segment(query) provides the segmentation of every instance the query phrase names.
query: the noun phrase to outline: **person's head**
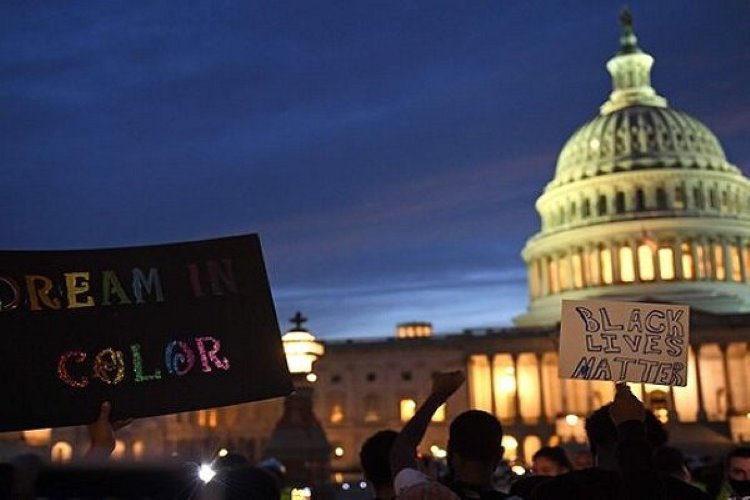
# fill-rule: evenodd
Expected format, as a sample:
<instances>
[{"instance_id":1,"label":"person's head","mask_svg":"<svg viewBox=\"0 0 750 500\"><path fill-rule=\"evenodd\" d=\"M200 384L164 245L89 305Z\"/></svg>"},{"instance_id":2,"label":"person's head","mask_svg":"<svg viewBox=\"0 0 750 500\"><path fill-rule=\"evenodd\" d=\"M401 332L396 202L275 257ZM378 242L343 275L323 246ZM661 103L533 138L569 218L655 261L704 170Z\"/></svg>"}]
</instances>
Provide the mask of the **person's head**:
<instances>
[{"instance_id":1,"label":"person's head","mask_svg":"<svg viewBox=\"0 0 750 500\"><path fill-rule=\"evenodd\" d=\"M742 496L750 496L750 447L745 446L736 448L729 453L727 457L727 478L735 494Z\"/></svg>"},{"instance_id":2,"label":"person's head","mask_svg":"<svg viewBox=\"0 0 750 500\"><path fill-rule=\"evenodd\" d=\"M663 446L655 449L653 456L653 461L655 469L659 471L685 481L689 482L691 478L690 472L687 468L685 458L682 452L678 449L668 446Z\"/></svg>"},{"instance_id":3,"label":"person's head","mask_svg":"<svg viewBox=\"0 0 750 500\"><path fill-rule=\"evenodd\" d=\"M450 423L448 446L448 459L457 480L462 480L458 477L460 468L467 466L488 470L490 475L502 457L504 451L501 444L503 436L502 426L495 416L480 410L468 410L459 415Z\"/></svg>"},{"instance_id":4,"label":"person's head","mask_svg":"<svg viewBox=\"0 0 750 500\"><path fill-rule=\"evenodd\" d=\"M532 456L532 469L535 474L543 476L557 476L569 472L573 467L564 449L560 447L542 447Z\"/></svg>"},{"instance_id":5,"label":"person's head","mask_svg":"<svg viewBox=\"0 0 750 500\"><path fill-rule=\"evenodd\" d=\"M390 486L392 482L390 464L390 451L399 432L392 430L383 430L374 434L367 439L362 446L359 454L361 466L363 470L365 478L377 489L386 486Z\"/></svg>"},{"instance_id":6,"label":"person's head","mask_svg":"<svg viewBox=\"0 0 750 500\"><path fill-rule=\"evenodd\" d=\"M602 453L614 453L618 440L617 430L610 416L611 403L603 406L594 412L586 419L585 428L592 454L595 460L599 459ZM662 424L650 411L646 411L644 425L646 434L646 438L652 448L657 448L666 444L668 439L668 435Z\"/></svg>"}]
</instances>

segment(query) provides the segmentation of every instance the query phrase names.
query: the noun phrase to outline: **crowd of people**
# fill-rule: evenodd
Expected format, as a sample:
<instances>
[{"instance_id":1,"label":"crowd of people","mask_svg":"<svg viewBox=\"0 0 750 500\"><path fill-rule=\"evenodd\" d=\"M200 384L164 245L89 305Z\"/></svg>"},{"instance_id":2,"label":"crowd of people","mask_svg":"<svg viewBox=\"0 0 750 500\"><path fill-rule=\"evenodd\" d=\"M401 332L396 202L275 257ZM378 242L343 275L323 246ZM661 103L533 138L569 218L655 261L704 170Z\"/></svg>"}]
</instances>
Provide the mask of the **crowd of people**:
<instances>
[{"instance_id":1,"label":"crowd of people","mask_svg":"<svg viewBox=\"0 0 750 500\"><path fill-rule=\"evenodd\" d=\"M693 481L680 450L667 446L668 436L662 425L631 392L626 383L617 384L614 401L600 408L587 418L585 427L594 463L591 467L576 469L561 447L545 447L534 453L531 474L518 477L505 492L494 482L495 472L503 458L503 427L494 415L478 410L470 410L460 414L450 424L447 452L448 470L443 478L421 467L415 452L427 429L433 415L465 381L461 372L435 374L431 394L400 432L380 431L365 442L359 455L366 478L375 486L377 500L414 500L418 499L457 500L477 499L482 500L509 499L544 500L589 499L625 499L696 500L713 498ZM750 500L750 447L738 447L728 455L726 463L726 480L716 499Z\"/></svg>"},{"instance_id":2,"label":"crowd of people","mask_svg":"<svg viewBox=\"0 0 750 500\"><path fill-rule=\"evenodd\" d=\"M587 418L585 427L593 463L585 467L572 463L562 447L544 447L534 453L530 472L501 485L497 480L497 472L503 463L503 427L494 415L480 410L469 410L457 415L450 424L446 468L432 467L416 453L434 414L465 382L462 372L435 373L431 393L401 430L381 430L366 440L359 453L365 477L374 489L376 500L564 500L571 499L750 500L750 446L734 448L726 457L724 478L719 489L711 494L693 478L681 450L667 445L668 435L663 426L624 383L617 384L614 401L601 407ZM212 474L220 475L219 480L202 484L200 490L186 488L180 474L154 471L138 479L145 484L132 485L134 493L142 490L147 481L153 481L148 498L199 498L203 500L238 499L276 500L280 498L284 466L276 462L253 466L241 455L230 454L219 459ZM72 498L54 490L72 481L67 476L40 490L38 478L40 463L28 457L20 457L14 464L0 465L0 498L28 499L37 498ZM88 426L90 447L85 458L86 464L101 465L107 461L115 446L115 432L130 421L110 421L110 403L102 403L99 419ZM79 488L76 498L93 498L99 486L83 476L76 481L90 484L88 490ZM112 498L142 498L126 489Z\"/></svg>"}]
</instances>

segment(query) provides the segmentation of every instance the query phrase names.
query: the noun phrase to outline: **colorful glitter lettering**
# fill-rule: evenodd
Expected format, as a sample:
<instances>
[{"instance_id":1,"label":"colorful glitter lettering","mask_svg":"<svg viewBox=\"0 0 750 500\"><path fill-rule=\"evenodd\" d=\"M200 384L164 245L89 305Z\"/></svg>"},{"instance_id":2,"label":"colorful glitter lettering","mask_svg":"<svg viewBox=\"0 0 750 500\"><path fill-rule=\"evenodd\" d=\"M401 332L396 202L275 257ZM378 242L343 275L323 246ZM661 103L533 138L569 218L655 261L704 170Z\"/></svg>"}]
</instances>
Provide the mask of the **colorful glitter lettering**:
<instances>
[{"instance_id":1,"label":"colorful glitter lettering","mask_svg":"<svg viewBox=\"0 0 750 500\"><path fill-rule=\"evenodd\" d=\"M212 371L209 360L213 363L216 368L224 370L229 370L229 361L225 356L222 361L216 356L221 346L220 341L214 337L208 336L204 337L199 337L195 338L196 344L200 355L202 367L202 371L207 373ZM213 344L211 350L207 351L204 342L212 342Z\"/></svg>"},{"instance_id":2,"label":"colorful glitter lettering","mask_svg":"<svg viewBox=\"0 0 750 500\"><path fill-rule=\"evenodd\" d=\"M138 382L161 379L161 371L157 369L150 375L144 375L143 370L143 362L140 350L140 344L133 344L130 346L133 357L133 365L135 381Z\"/></svg>"},{"instance_id":3,"label":"colorful glitter lettering","mask_svg":"<svg viewBox=\"0 0 750 500\"><path fill-rule=\"evenodd\" d=\"M172 374L183 375L189 372L195 364L195 356L193 351L184 341L172 341L167 344L165 350L165 361L168 371Z\"/></svg>"},{"instance_id":4,"label":"colorful glitter lettering","mask_svg":"<svg viewBox=\"0 0 750 500\"><path fill-rule=\"evenodd\" d=\"M86 358L86 353L79 351L68 351L60 356L57 368L57 371L59 379L70 386L78 388L83 388L87 386L89 382L88 378L84 376L76 380L70 374L67 368L67 364L70 359L77 363L82 363Z\"/></svg>"},{"instance_id":5,"label":"colorful glitter lettering","mask_svg":"<svg viewBox=\"0 0 750 500\"><path fill-rule=\"evenodd\" d=\"M106 383L112 385L117 384L123 380L125 375L125 368L124 359L122 351L117 351L109 347L98 353L95 359L93 368L94 376Z\"/></svg>"}]
</instances>

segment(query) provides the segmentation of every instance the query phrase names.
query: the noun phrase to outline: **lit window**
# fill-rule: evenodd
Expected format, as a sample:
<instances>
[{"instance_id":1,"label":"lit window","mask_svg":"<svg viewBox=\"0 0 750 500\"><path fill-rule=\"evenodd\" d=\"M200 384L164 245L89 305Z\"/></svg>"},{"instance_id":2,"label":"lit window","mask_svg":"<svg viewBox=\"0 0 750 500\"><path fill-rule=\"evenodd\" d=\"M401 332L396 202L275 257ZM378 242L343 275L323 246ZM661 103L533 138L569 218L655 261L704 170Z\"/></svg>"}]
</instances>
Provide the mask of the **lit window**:
<instances>
[{"instance_id":1,"label":"lit window","mask_svg":"<svg viewBox=\"0 0 750 500\"><path fill-rule=\"evenodd\" d=\"M218 424L218 410L214 409L210 410L207 410L207 419L208 427L212 428L216 428Z\"/></svg>"},{"instance_id":2,"label":"lit window","mask_svg":"<svg viewBox=\"0 0 750 500\"><path fill-rule=\"evenodd\" d=\"M742 251L744 263L745 264L746 276L746 280L750 275L750 247L746 246L745 246Z\"/></svg>"},{"instance_id":3,"label":"lit window","mask_svg":"<svg viewBox=\"0 0 750 500\"><path fill-rule=\"evenodd\" d=\"M631 282L635 281L635 272L633 258L633 252L631 246L624 246L619 249L620 269L620 279L624 282Z\"/></svg>"},{"instance_id":4,"label":"lit window","mask_svg":"<svg viewBox=\"0 0 750 500\"><path fill-rule=\"evenodd\" d=\"M559 281L561 290L566 290L571 288L570 277L570 262L568 256L563 256L559 261L559 268L560 274Z\"/></svg>"},{"instance_id":5,"label":"lit window","mask_svg":"<svg viewBox=\"0 0 750 500\"><path fill-rule=\"evenodd\" d=\"M410 420L414 416L416 408L416 404L415 400L411 399L402 399L400 402L400 417L402 422L406 422Z\"/></svg>"},{"instance_id":6,"label":"lit window","mask_svg":"<svg viewBox=\"0 0 750 500\"><path fill-rule=\"evenodd\" d=\"M548 265L548 287L551 295L559 292L558 277L558 268L557 263L554 259L550 259Z\"/></svg>"},{"instance_id":7,"label":"lit window","mask_svg":"<svg viewBox=\"0 0 750 500\"><path fill-rule=\"evenodd\" d=\"M588 281L588 285L600 285L599 260L598 249L594 248L585 254L586 266L586 273Z\"/></svg>"},{"instance_id":8,"label":"lit window","mask_svg":"<svg viewBox=\"0 0 750 500\"><path fill-rule=\"evenodd\" d=\"M202 427L208 426L207 425L207 415L205 410L199 410L197 413L197 417L198 425Z\"/></svg>"},{"instance_id":9,"label":"lit window","mask_svg":"<svg viewBox=\"0 0 750 500\"><path fill-rule=\"evenodd\" d=\"M364 421L368 423L377 422L379 419L378 404L378 400L377 396L370 394L365 399L365 410Z\"/></svg>"},{"instance_id":10,"label":"lit window","mask_svg":"<svg viewBox=\"0 0 750 500\"><path fill-rule=\"evenodd\" d=\"M714 250L714 256L716 271L716 279L722 281L726 280L726 274L724 260L724 255L723 246L719 244L715 244L713 248Z\"/></svg>"},{"instance_id":11,"label":"lit window","mask_svg":"<svg viewBox=\"0 0 750 500\"><path fill-rule=\"evenodd\" d=\"M331 405L331 409L329 418L331 423L337 424L342 422L344 419L344 412L343 405L339 403L335 403Z\"/></svg>"},{"instance_id":12,"label":"lit window","mask_svg":"<svg viewBox=\"0 0 750 500\"><path fill-rule=\"evenodd\" d=\"M613 280L613 275L612 258L611 251L607 248L603 248L600 252L601 274L601 279L604 284L612 284Z\"/></svg>"},{"instance_id":13,"label":"lit window","mask_svg":"<svg viewBox=\"0 0 750 500\"><path fill-rule=\"evenodd\" d=\"M648 245L642 244L637 248L640 279L644 281L651 281L655 279L655 274L652 249Z\"/></svg>"},{"instance_id":14,"label":"lit window","mask_svg":"<svg viewBox=\"0 0 750 500\"><path fill-rule=\"evenodd\" d=\"M59 441L52 447L51 452L51 458L52 462L57 463L66 463L71 461L72 457L73 449L71 445L67 442L63 441Z\"/></svg>"},{"instance_id":15,"label":"lit window","mask_svg":"<svg viewBox=\"0 0 750 500\"><path fill-rule=\"evenodd\" d=\"M133 442L132 448L133 458L137 461L142 460L144 453L144 442L140 440L136 440L138 441Z\"/></svg>"},{"instance_id":16,"label":"lit window","mask_svg":"<svg viewBox=\"0 0 750 500\"><path fill-rule=\"evenodd\" d=\"M711 244L704 244L703 254L705 263L705 276L710 279L714 277L713 269L713 264L711 256Z\"/></svg>"},{"instance_id":17,"label":"lit window","mask_svg":"<svg viewBox=\"0 0 750 500\"><path fill-rule=\"evenodd\" d=\"M664 280L673 280L675 276L674 259L674 253L672 248L662 247L657 252L659 263L659 268L660 278Z\"/></svg>"},{"instance_id":18,"label":"lit window","mask_svg":"<svg viewBox=\"0 0 750 500\"><path fill-rule=\"evenodd\" d=\"M121 460L124 456L126 451L126 447L125 442L119 439L115 441L115 445L114 449L111 454L111 457L116 460Z\"/></svg>"},{"instance_id":19,"label":"lit window","mask_svg":"<svg viewBox=\"0 0 750 500\"><path fill-rule=\"evenodd\" d=\"M582 288L584 285L583 271L582 260L580 252L576 252L576 253L572 255L572 264L573 276L574 284L575 288Z\"/></svg>"},{"instance_id":20,"label":"lit window","mask_svg":"<svg viewBox=\"0 0 750 500\"><path fill-rule=\"evenodd\" d=\"M733 281L738 282L742 280L741 271L741 262L739 248L735 245L730 245L729 248L731 261L732 279Z\"/></svg>"},{"instance_id":21,"label":"lit window","mask_svg":"<svg viewBox=\"0 0 750 500\"><path fill-rule=\"evenodd\" d=\"M687 280L691 280L695 278L693 257L691 251L691 246L687 243L683 243L681 246L682 255L681 259L682 265L683 278Z\"/></svg>"},{"instance_id":22,"label":"lit window","mask_svg":"<svg viewBox=\"0 0 750 500\"><path fill-rule=\"evenodd\" d=\"M697 270L696 277L698 278L702 278L706 277L705 259L704 250L702 245L696 245L696 272Z\"/></svg>"}]
</instances>

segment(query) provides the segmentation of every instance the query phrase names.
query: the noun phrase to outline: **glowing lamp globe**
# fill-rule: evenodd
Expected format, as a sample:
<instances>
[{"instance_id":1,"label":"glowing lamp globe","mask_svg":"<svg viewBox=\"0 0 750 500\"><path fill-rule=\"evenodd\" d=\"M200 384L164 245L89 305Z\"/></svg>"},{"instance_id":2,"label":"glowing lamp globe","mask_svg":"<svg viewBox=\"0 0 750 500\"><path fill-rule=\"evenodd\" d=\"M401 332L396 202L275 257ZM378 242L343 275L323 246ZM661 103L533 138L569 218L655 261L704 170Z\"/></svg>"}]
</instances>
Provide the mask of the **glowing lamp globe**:
<instances>
[{"instance_id":1,"label":"glowing lamp globe","mask_svg":"<svg viewBox=\"0 0 750 500\"><path fill-rule=\"evenodd\" d=\"M313 335L306 331L302 330L292 330L282 336L282 341L289 369L292 374L307 374L312 372L312 366L315 361L324 354L324 347L322 343L317 341Z\"/></svg>"}]
</instances>

